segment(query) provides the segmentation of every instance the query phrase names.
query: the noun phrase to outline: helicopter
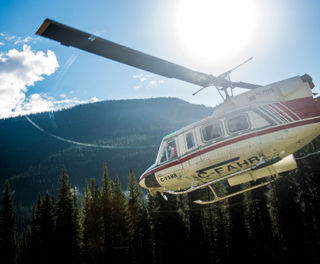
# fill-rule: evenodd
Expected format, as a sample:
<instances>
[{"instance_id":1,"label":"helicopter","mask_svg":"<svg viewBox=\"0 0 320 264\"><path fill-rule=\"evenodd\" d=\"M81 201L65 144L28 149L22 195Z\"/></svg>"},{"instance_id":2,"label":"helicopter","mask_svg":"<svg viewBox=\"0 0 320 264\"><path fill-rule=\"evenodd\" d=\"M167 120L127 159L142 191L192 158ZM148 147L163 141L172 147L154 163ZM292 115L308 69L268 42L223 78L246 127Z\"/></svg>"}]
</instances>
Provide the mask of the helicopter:
<instances>
[{"instance_id":1,"label":"helicopter","mask_svg":"<svg viewBox=\"0 0 320 264\"><path fill-rule=\"evenodd\" d=\"M70 46L165 77L178 79L201 87L194 95L208 87L215 86L224 102L216 108L210 116L164 136L161 142L155 163L144 172L139 179L139 185L153 194L159 191L166 200L166 193L176 195L188 193L208 187L214 198L207 201L197 200L193 202L204 205L215 203L267 185L279 178L279 174L285 172L296 169L297 165L293 154L320 135L320 101L312 92L314 85L311 77L307 74L290 78L266 85L260 85L244 82L232 82L229 74L253 58L217 76L196 71L182 66L118 44L68 26L46 18L35 34L57 41L66 46ZM221 195L215 189L220 182L232 187L243 185L240 191L236 191ZM249 90L238 95L233 95L234 88L244 88Z\"/></svg>"}]
</instances>

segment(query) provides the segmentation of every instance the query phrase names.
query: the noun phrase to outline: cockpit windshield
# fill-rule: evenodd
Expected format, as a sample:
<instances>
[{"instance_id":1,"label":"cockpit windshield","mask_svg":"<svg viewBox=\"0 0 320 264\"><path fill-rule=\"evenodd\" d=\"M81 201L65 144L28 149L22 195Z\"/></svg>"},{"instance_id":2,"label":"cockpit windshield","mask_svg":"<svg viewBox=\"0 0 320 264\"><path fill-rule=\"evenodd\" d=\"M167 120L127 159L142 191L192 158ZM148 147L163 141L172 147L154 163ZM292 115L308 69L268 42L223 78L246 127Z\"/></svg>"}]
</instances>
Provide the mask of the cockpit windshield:
<instances>
[{"instance_id":1,"label":"cockpit windshield","mask_svg":"<svg viewBox=\"0 0 320 264\"><path fill-rule=\"evenodd\" d=\"M161 156L160 161L160 163L162 163L166 161L167 161L167 154L166 149L167 148L163 147Z\"/></svg>"},{"instance_id":2,"label":"cockpit windshield","mask_svg":"<svg viewBox=\"0 0 320 264\"><path fill-rule=\"evenodd\" d=\"M178 156L177 153L177 148L176 141L175 139L171 139L169 140L163 141L162 146L161 144L160 152L159 163L163 163L167 161L170 161L174 159Z\"/></svg>"}]
</instances>

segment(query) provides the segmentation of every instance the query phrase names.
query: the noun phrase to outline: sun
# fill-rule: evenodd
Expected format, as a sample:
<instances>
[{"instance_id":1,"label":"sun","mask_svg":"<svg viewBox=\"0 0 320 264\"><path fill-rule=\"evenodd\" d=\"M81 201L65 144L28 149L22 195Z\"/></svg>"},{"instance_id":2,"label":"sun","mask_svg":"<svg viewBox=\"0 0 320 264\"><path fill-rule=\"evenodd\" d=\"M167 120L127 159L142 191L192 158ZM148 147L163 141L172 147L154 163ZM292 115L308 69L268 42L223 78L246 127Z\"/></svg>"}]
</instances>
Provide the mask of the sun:
<instances>
[{"instance_id":1,"label":"sun","mask_svg":"<svg viewBox=\"0 0 320 264\"><path fill-rule=\"evenodd\" d=\"M173 31L179 46L186 55L199 59L206 63L220 63L224 60L229 60L236 57L241 57L254 42L259 30L259 15L260 11L258 5L259 1L253 0L179 0L175 8L173 24Z\"/></svg>"}]
</instances>

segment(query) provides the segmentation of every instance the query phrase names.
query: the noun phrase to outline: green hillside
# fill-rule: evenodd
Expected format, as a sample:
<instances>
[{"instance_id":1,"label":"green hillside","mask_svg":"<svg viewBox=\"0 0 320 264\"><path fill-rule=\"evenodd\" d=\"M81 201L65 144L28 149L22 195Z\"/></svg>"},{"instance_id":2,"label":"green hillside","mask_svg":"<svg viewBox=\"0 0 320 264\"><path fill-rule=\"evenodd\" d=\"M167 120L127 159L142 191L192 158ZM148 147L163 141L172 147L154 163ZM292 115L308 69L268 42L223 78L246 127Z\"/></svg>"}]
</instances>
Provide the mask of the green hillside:
<instances>
[{"instance_id":1,"label":"green hillside","mask_svg":"<svg viewBox=\"0 0 320 264\"><path fill-rule=\"evenodd\" d=\"M0 178L1 188L3 188L5 179L9 179L12 187L16 194L15 201L23 201L24 205L34 201L34 193L42 192L57 186L58 178L62 165L66 168L70 177L71 184L78 186L83 190L85 179L95 178L100 179L103 161L107 162L111 177L119 174L122 184L126 185L128 172L131 167L138 176L154 162L162 136L211 114L213 109L198 105L193 105L176 98L157 98L150 99L106 101L89 104L80 105L73 108L55 112L37 114L29 116L32 121L47 132L68 140L94 144L100 146L123 146L128 147L123 149L113 149L82 146L68 143L57 139L42 132L31 124L26 118L22 117L0 120Z\"/></svg>"}]
</instances>

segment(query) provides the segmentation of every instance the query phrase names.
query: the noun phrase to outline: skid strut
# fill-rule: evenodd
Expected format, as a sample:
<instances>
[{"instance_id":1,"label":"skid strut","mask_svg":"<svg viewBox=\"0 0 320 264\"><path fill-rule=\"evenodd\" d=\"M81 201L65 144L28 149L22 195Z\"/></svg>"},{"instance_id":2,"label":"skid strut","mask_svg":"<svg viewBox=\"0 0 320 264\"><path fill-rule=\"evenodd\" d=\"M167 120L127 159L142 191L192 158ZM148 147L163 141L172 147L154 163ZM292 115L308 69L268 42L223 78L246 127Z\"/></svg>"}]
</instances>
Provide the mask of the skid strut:
<instances>
[{"instance_id":1,"label":"skid strut","mask_svg":"<svg viewBox=\"0 0 320 264\"><path fill-rule=\"evenodd\" d=\"M200 189L207 187L208 187L213 194L214 198L213 200L207 201L198 200L194 201L194 203L203 205L216 203L217 202L233 197L252 190L260 188L269 184L276 180L279 176L277 172L271 164L270 166L270 162L269 162L262 161L262 157L257 165L225 176L197 186L195 188L193 185L188 189L181 191L162 191L171 194L177 195L184 194ZM232 193L221 197L217 195L217 194L213 188L214 184L233 177L245 172L248 172L251 176L253 181L256 181L257 179L253 177L250 171L260 168L265 166L266 165L267 166L269 171L272 178L269 181L258 184L250 187L243 190Z\"/></svg>"},{"instance_id":2,"label":"skid strut","mask_svg":"<svg viewBox=\"0 0 320 264\"><path fill-rule=\"evenodd\" d=\"M250 191L267 185L274 181L275 179L272 180L264 183L263 183L253 186L237 192L231 193L233 194L226 195L222 197L219 197L214 190L211 185L208 186L209 188L212 192L214 196L214 200L206 201L199 200L193 201L194 203L204 205L208 204L212 204L229 198L239 195L248 191Z\"/></svg>"}]
</instances>

